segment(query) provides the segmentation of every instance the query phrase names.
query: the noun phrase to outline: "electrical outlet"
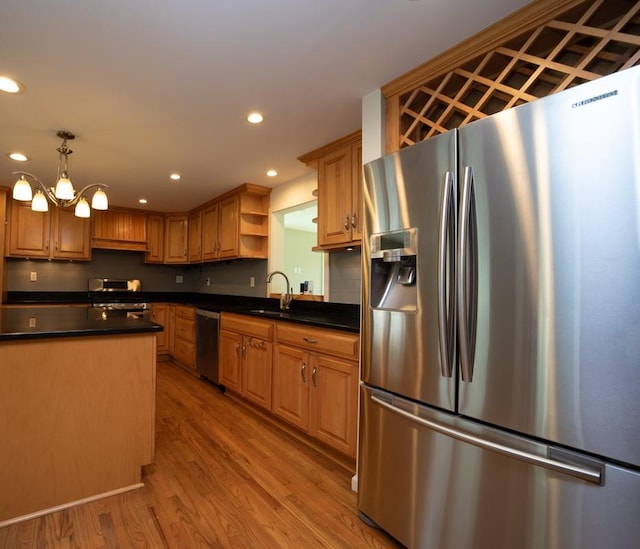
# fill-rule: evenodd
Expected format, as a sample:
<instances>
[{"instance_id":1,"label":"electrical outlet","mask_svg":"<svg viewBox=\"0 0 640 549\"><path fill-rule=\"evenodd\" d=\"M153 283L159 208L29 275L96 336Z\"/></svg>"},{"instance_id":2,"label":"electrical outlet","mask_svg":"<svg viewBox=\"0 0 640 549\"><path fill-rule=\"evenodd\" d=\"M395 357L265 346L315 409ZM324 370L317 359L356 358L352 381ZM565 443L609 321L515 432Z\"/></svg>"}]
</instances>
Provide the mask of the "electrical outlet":
<instances>
[{"instance_id":1,"label":"electrical outlet","mask_svg":"<svg viewBox=\"0 0 640 549\"><path fill-rule=\"evenodd\" d=\"M206 286L210 286L211 285L211 281L210 277L206 277L205 280L205 284Z\"/></svg>"},{"instance_id":2,"label":"electrical outlet","mask_svg":"<svg viewBox=\"0 0 640 549\"><path fill-rule=\"evenodd\" d=\"M250 287L255 287L255 278L256 277L252 276L250 278Z\"/></svg>"},{"instance_id":3,"label":"electrical outlet","mask_svg":"<svg viewBox=\"0 0 640 549\"><path fill-rule=\"evenodd\" d=\"M183 282L183 275L176 275L176 283L182 284Z\"/></svg>"},{"instance_id":4,"label":"electrical outlet","mask_svg":"<svg viewBox=\"0 0 640 549\"><path fill-rule=\"evenodd\" d=\"M30 281L35 282L33 281L37 281L37 272L35 271L31 271L30 274Z\"/></svg>"}]
</instances>

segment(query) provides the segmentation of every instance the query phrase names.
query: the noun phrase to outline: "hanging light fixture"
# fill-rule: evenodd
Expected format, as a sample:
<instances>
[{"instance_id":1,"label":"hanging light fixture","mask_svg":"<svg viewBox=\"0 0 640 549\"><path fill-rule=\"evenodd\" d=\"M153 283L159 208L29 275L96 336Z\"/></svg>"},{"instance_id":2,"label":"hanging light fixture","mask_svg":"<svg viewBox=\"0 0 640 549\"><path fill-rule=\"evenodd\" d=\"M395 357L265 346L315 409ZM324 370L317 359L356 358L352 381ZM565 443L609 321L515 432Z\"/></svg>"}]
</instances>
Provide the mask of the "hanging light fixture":
<instances>
[{"instance_id":1,"label":"hanging light fixture","mask_svg":"<svg viewBox=\"0 0 640 549\"><path fill-rule=\"evenodd\" d=\"M56 135L63 140L62 145L57 150L59 155L56 187L48 188L33 174L22 171L17 171L12 174L20 176L13 188L13 199L21 201L31 201L31 210L44 212L48 211L48 202L60 207L75 207L75 216L86 218L90 217L90 208L86 196L87 190L96 189L91 201L91 208L98 210L108 210L108 197L102 188L109 188L108 185L91 184L76 192L68 175L68 156L73 152L67 145L67 140L72 140L76 137L72 132L61 130ZM28 178L32 179L39 186L34 193Z\"/></svg>"}]
</instances>

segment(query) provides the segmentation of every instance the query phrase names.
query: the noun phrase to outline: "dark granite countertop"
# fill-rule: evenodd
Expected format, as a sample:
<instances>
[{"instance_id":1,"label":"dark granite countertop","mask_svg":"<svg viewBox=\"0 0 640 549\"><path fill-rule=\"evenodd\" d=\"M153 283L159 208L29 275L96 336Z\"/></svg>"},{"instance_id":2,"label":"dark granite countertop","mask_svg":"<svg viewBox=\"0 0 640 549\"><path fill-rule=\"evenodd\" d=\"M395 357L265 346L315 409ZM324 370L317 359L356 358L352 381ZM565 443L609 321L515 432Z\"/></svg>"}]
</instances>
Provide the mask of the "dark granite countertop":
<instances>
[{"instance_id":1,"label":"dark granite countertop","mask_svg":"<svg viewBox=\"0 0 640 549\"><path fill-rule=\"evenodd\" d=\"M220 312L234 312L259 317L343 330L358 333L360 328L360 305L298 300L293 300L288 311L280 311L278 299L189 292L142 292L135 293L136 301L163 302L191 305L208 310ZM105 294L89 292L8 292L6 304L32 305L51 304L88 304L94 301L99 301ZM118 297L131 298L131 293L109 292L108 298Z\"/></svg>"},{"instance_id":2,"label":"dark granite countertop","mask_svg":"<svg viewBox=\"0 0 640 549\"><path fill-rule=\"evenodd\" d=\"M36 307L0 308L0 342L9 340L53 338L86 336L126 334L163 331L163 326L142 319L121 317L102 320L90 319L87 307L57 307Z\"/></svg>"}]
</instances>

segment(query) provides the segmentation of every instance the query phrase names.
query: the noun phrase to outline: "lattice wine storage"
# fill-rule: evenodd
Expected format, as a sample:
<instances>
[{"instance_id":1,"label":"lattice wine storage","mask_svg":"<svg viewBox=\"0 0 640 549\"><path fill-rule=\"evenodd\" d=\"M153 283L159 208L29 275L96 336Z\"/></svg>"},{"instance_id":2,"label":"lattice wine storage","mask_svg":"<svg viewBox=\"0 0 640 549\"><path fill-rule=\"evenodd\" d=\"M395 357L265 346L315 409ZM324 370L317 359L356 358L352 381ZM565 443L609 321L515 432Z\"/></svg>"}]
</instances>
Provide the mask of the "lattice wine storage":
<instances>
[{"instance_id":1,"label":"lattice wine storage","mask_svg":"<svg viewBox=\"0 0 640 549\"><path fill-rule=\"evenodd\" d=\"M478 49L471 55L463 50L457 65L427 76L423 83L397 91L390 97L383 88L390 109L397 111L388 113L387 135L393 134L387 149L395 150L501 111L638 64L640 60L640 2L620 0L592 0L584 2L564 2L564 10L541 23L537 21L524 31L521 24L518 35L506 34L506 39L478 55ZM428 63L420 69L425 76L429 68Z\"/></svg>"}]
</instances>

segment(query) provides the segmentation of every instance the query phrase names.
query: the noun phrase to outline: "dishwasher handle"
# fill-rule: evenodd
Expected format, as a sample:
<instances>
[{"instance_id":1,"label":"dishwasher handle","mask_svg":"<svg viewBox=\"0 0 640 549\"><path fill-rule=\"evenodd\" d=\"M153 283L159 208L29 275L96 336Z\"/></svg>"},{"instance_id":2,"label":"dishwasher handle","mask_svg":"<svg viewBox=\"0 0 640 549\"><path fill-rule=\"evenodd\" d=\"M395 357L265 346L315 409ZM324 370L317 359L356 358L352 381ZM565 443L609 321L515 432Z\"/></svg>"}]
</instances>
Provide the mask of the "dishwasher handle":
<instances>
[{"instance_id":1,"label":"dishwasher handle","mask_svg":"<svg viewBox=\"0 0 640 549\"><path fill-rule=\"evenodd\" d=\"M210 311L203 309L198 308L197 310L196 308L196 315L217 320L221 317L219 312Z\"/></svg>"}]
</instances>

